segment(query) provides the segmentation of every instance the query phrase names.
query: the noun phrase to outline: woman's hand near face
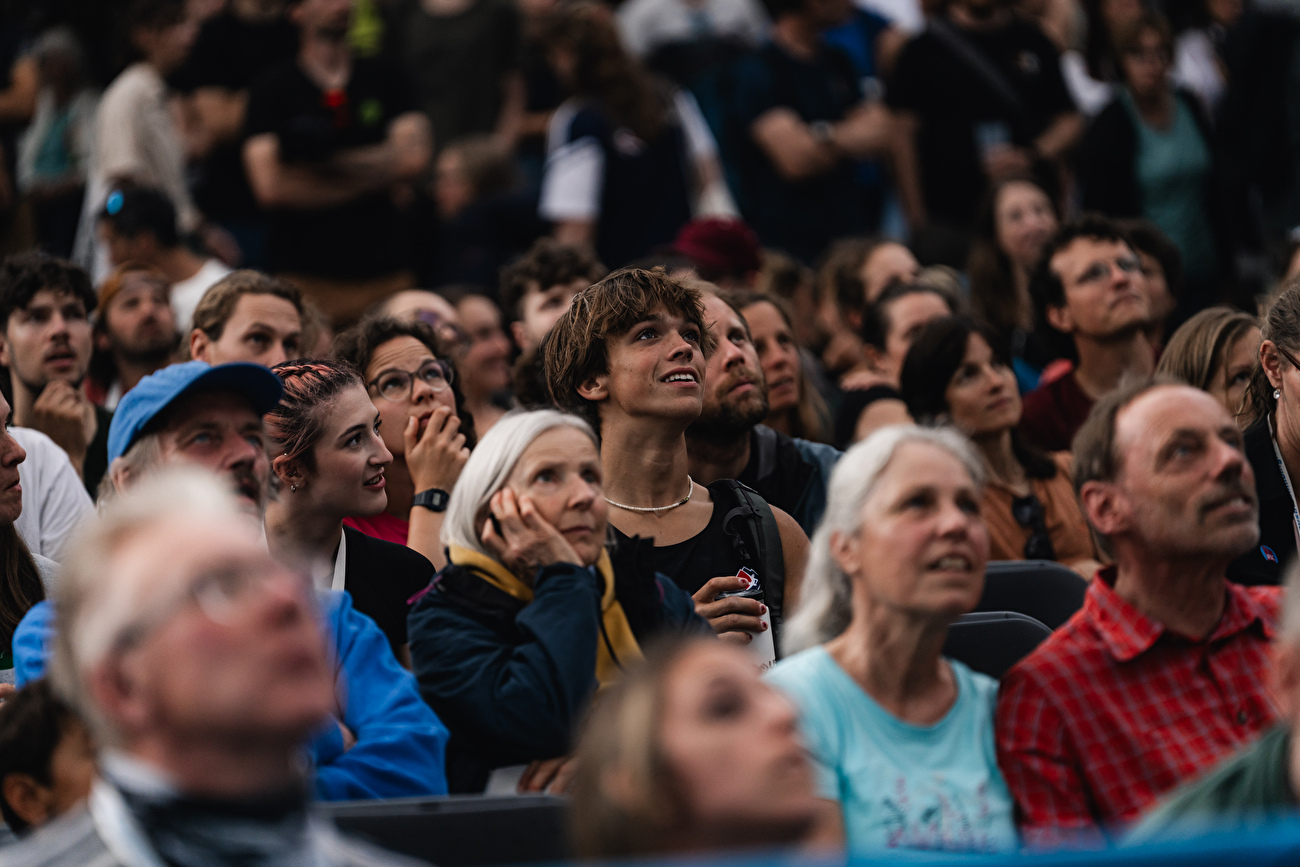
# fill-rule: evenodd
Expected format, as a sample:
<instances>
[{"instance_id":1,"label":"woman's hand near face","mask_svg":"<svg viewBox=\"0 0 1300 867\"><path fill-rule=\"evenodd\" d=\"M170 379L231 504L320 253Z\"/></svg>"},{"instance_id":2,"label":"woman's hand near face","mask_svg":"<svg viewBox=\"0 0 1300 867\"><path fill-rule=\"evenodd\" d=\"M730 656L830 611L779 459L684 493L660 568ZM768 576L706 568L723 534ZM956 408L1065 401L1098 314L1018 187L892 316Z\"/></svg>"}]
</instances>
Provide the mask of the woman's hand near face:
<instances>
[{"instance_id":1,"label":"woman's hand near face","mask_svg":"<svg viewBox=\"0 0 1300 867\"><path fill-rule=\"evenodd\" d=\"M530 498L523 496L517 497L511 489L503 488L490 498L489 508L500 527L499 533L493 521L486 522L480 537L489 551L517 576L530 585L537 568L558 563L582 564L581 559L565 537L538 513Z\"/></svg>"},{"instance_id":2,"label":"woman's hand near face","mask_svg":"<svg viewBox=\"0 0 1300 867\"><path fill-rule=\"evenodd\" d=\"M471 452L465 446L466 436L459 431L460 420L450 407L439 406L432 413L423 433L419 432L419 420L417 416L411 416L403 433L405 448L405 458L416 492L437 489L451 492Z\"/></svg>"},{"instance_id":3,"label":"woman's hand near face","mask_svg":"<svg viewBox=\"0 0 1300 867\"><path fill-rule=\"evenodd\" d=\"M718 594L744 589L745 581L739 575L713 577L693 595L696 614L707 620L721 639L740 644L748 644L753 640L753 634L767 629L760 616L766 611L766 606L754 599L740 596L732 596L717 600Z\"/></svg>"}]
</instances>

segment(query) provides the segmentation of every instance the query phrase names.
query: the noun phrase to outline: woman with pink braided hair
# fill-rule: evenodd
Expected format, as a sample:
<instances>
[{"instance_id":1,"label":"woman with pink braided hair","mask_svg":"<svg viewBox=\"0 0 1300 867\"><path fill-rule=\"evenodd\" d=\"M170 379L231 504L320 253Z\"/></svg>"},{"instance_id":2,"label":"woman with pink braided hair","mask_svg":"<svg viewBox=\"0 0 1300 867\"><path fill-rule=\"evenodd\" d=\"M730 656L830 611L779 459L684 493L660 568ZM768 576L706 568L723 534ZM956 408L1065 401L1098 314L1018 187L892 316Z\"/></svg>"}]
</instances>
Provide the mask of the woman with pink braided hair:
<instances>
[{"instance_id":1,"label":"woman with pink braided hair","mask_svg":"<svg viewBox=\"0 0 1300 867\"><path fill-rule=\"evenodd\" d=\"M304 360L283 363L273 368L285 386L281 403L266 416L267 435L272 447L272 467L279 481L279 494L266 509L266 537L272 554L307 571L319 589L348 590L356 609L374 619L387 636L400 661L407 662L406 601L426 586L435 571L427 559L409 548L369 537L343 524L344 517L375 515L387 507L385 471L394 459L380 435L380 417L357 371L348 362Z\"/></svg>"}]
</instances>

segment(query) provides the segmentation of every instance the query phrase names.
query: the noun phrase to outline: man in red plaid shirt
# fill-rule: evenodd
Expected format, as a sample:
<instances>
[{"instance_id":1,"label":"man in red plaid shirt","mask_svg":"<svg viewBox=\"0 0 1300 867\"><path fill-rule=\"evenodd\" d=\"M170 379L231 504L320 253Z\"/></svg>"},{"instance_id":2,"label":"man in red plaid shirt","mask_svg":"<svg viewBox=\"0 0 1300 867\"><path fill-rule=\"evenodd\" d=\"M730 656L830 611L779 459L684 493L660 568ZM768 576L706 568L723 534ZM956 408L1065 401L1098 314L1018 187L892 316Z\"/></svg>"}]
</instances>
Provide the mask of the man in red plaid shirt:
<instances>
[{"instance_id":1,"label":"man in red plaid shirt","mask_svg":"<svg viewBox=\"0 0 1300 867\"><path fill-rule=\"evenodd\" d=\"M1275 587L1248 588L1226 582L1226 565L1259 541L1254 479L1235 422L1210 395L1187 386L1148 381L1122 387L1099 401L1075 440L1075 487L1088 518L1115 564L1100 571L1088 591L1083 609L1002 680L996 722L999 762L1014 799L1022 834L1028 846L1098 843L1112 829L1130 822L1170 789L1205 772L1276 722L1277 710L1268 689L1269 645L1278 616L1279 590Z\"/></svg>"}]
</instances>

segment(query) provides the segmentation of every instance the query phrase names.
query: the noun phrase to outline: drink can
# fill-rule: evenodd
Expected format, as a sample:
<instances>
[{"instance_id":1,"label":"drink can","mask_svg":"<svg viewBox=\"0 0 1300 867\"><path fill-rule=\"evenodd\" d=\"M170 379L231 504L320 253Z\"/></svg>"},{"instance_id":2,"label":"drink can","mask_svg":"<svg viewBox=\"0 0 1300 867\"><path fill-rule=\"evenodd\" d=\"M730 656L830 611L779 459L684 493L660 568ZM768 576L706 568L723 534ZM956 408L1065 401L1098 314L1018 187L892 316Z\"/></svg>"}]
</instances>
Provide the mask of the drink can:
<instances>
[{"instance_id":1,"label":"drink can","mask_svg":"<svg viewBox=\"0 0 1300 867\"><path fill-rule=\"evenodd\" d=\"M767 627L764 631L750 633L752 637L749 647L757 659L762 670L770 668L775 661L775 647L773 637L770 610L765 610L760 618ZM745 580L746 584L744 588L719 594L718 599L739 596L754 599L760 603L764 602L763 590L757 573L749 567L741 567L736 576Z\"/></svg>"}]
</instances>

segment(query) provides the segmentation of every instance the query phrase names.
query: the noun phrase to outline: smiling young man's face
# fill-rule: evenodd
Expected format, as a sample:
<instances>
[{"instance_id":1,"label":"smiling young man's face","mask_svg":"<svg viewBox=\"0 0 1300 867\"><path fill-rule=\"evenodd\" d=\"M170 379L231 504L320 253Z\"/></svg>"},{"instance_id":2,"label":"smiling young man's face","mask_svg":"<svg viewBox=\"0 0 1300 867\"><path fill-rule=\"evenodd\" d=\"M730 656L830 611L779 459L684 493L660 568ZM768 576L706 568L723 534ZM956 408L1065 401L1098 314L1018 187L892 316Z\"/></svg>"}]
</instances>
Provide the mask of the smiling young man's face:
<instances>
[{"instance_id":1,"label":"smiling young man's face","mask_svg":"<svg viewBox=\"0 0 1300 867\"><path fill-rule=\"evenodd\" d=\"M88 312L82 299L71 293L42 289L36 293L24 308L14 310L5 328L5 339L0 351L0 363L9 367L13 376L34 393L39 393L50 381L61 380L77 387L85 377L91 355L92 343L91 326Z\"/></svg>"},{"instance_id":2,"label":"smiling young man's face","mask_svg":"<svg viewBox=\"0 0 1300 867\"><path fill-rule=\"evenodd\" d=\"M607 400L605 405L630 416L677 417L688 423L698 418L702 409L703 391L707 362L702 347L703 335L698 325L673 313L660 310L649 313L626 333L608 340L607 351L609 372L595 377L579 391L587 400Z\"/></svg>"}]
</instances>

